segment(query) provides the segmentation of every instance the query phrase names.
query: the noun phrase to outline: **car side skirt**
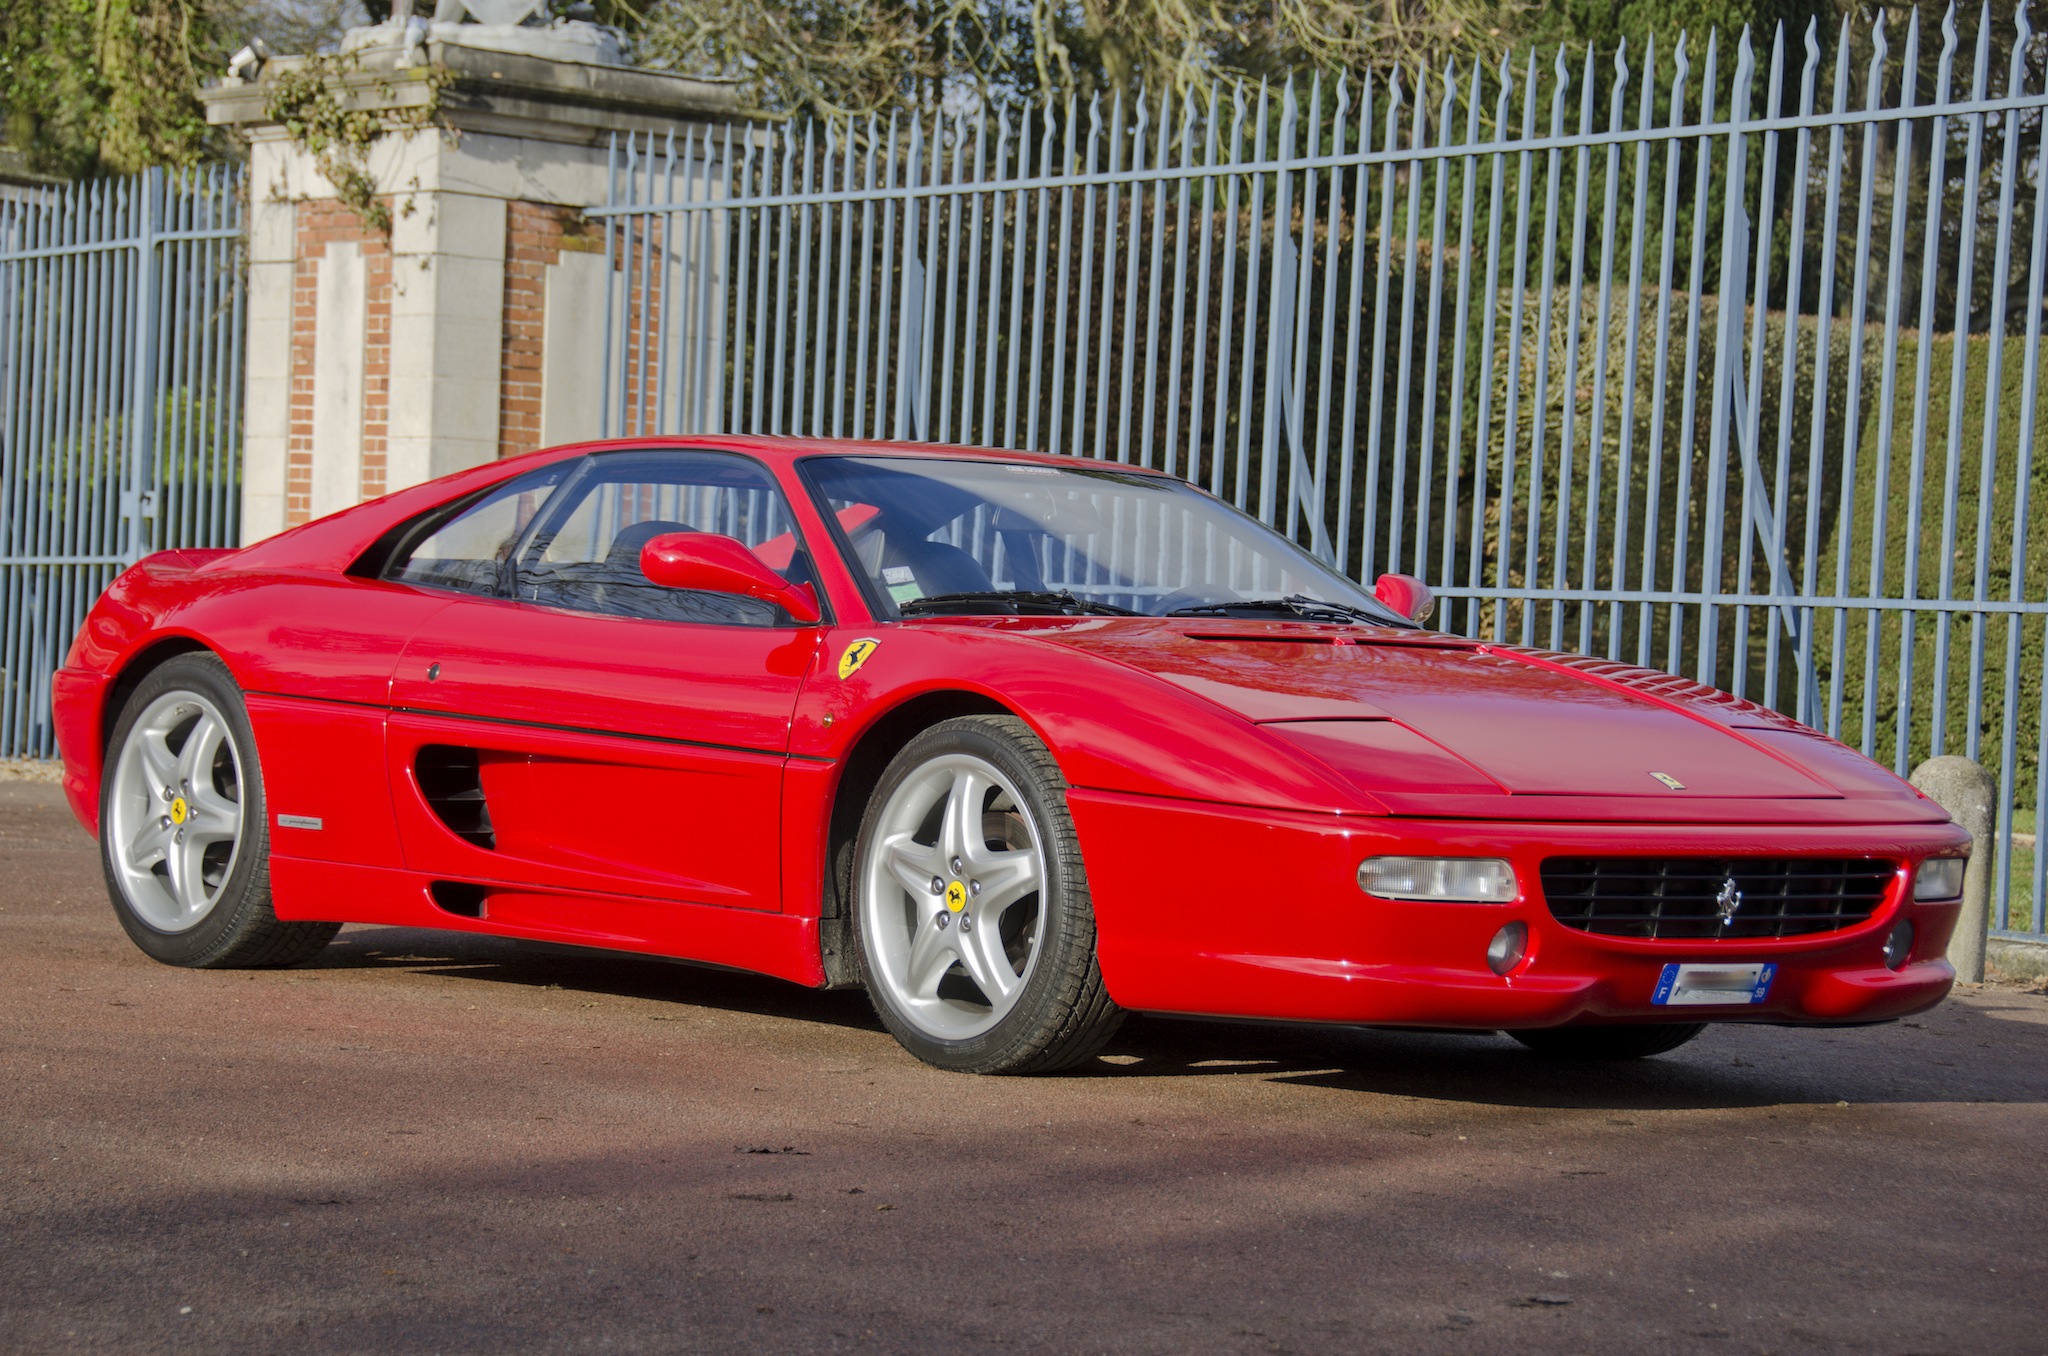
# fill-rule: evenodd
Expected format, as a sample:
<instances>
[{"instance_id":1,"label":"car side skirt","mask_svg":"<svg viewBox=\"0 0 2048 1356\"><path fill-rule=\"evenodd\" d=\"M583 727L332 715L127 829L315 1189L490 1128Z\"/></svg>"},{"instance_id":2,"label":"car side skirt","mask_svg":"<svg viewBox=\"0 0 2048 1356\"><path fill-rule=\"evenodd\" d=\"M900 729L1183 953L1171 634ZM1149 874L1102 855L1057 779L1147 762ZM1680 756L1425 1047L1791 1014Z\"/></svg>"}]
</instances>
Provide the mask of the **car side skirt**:
<instances>
[{"instance_id":1,"label":"car side skirt","mask_svg":"<svg viewBox=\"0 0 2048 1356\"><path fill-rule=\"evenodd\" d=\"M699 961L751 971L815 987L826 981L819 957L815 918L641 897L549 890L518 882L448 881L414 871L272 856L271 879L277 917L284 920L332 921L486 934ZM448 910L435 901L435 885L456 886L473 916Z\"/></svg>"}]
</instances>

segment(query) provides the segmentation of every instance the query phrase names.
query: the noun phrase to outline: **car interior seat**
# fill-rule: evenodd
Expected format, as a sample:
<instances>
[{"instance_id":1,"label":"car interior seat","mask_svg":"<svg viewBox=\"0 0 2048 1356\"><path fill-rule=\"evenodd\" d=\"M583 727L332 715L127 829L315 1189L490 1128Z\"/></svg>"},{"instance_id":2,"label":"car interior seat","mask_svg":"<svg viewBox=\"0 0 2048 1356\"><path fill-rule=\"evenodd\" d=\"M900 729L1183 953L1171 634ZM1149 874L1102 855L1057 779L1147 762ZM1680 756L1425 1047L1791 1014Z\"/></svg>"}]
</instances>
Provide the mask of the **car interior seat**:
<instances>
[{"instance_id":1,"label":"car interior seat","mask_svg":"<svg viewBox=\"0 0 2048 1356\"><path fill-rule=\"evenodd\" d=\"M918 591L915 596L928 597L936 595L990 591L993 586L990 577L977 560L965 550L947 543L927 540L894 543L883 559L886 582L890 568L908 568Z\"/></svg>"},{"instance_id":2,"label":"car interior seat","mask_svg":"<svg viewBox=\"0 0 2048 1356\"><path fill-rule=\"evenodd\" d=\"M615 535L604 560L602 573L606 583L612 581L646 583L639 559L646 544L657 536L698 531L694 526L678 521L648 520L624 527Z\"/></svg>"},{"instance_id":3,"label":"car interior seat","mask_svg":"<svg viewBox=\"0 0 2048 1356\"><path fill-rule=\"evenodd\" d=\"M523 574L521 595L545 605L629 616L648 616L650 607L661 606L650 597L660 591L647 580L640 567L640 553L649 539L669 533L695 531L690 525L678 521L650 520L623 527L614 537L601 561L568 561L540 566Z\"/></svg>"}]
</instances>

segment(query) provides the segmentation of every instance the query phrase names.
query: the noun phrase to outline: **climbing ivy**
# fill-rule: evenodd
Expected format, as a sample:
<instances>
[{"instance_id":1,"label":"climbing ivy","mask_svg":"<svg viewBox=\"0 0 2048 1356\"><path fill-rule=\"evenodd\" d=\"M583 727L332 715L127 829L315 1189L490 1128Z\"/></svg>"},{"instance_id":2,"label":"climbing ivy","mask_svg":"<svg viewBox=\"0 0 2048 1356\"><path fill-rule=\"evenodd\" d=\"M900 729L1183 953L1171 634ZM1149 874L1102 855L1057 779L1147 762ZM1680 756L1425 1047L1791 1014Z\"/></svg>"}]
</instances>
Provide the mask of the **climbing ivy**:
<instances>
[{"instance_id":1,"label":"climbing ivy","mask_svg":"<svg viewBox=\"0 0 2048 1356\"><path fill-rule=\"evenodd\" d=\"M446 68L435 64L378 76L366 86L353 78L361 68L359 53L307 56L300 63L267 78L266 115L281 126L294 144L312 156L339 196L366 226L388 238L393 225L389 202L379 197L367 164L370 151L380 138L394 131L407 138L439 122L442 92L454 78ZM400 108L390 106L400 84L424 86L426 99ZM374 94L376 107L363 107L355 96L365 90Z\"/></svg>"}]
</instances>

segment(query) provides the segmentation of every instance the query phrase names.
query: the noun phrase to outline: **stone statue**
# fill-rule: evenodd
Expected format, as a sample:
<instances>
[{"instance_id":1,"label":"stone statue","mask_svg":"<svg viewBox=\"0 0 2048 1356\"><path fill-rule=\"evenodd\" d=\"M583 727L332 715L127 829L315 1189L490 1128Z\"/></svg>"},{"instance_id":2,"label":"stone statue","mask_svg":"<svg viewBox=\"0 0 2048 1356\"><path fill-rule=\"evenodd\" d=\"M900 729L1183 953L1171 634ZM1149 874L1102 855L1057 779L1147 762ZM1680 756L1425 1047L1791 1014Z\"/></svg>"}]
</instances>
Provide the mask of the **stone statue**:
<instances>
[{"instance_id":1,"label":"stone statue","mask_svg":"<svg viewBox=\"0 0 2048 1356\"><path fill-rule=\"evenodd\" d=\"M390 18L381 24L350 30L341 44L342 53L393 54L393 66L405 70L425 60L428 43L540 57L589 65L624 66L628 64L623 36L615 29L594 22L595 9L585 0L570 5L559 17L548 18L549 0L435 0L431 19L415 14L415 0L394 0Z\"/></svg>"}]
</instances>

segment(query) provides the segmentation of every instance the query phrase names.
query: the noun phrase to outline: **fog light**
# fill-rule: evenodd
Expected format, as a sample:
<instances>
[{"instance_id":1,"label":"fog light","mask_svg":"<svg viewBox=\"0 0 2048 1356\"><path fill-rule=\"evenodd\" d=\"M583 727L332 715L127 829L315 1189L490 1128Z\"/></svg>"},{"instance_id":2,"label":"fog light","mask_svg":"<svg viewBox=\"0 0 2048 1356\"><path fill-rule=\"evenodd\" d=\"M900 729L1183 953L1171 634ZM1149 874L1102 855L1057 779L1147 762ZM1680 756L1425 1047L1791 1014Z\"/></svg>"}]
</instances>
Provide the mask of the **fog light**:
<instances>
[{"instance_id":1,"label":"fog light","mask_svg":"<svg viewBox=\"0 0 2048 1356\"><path fill-rule=\"evenodd\" d=\"M1366 860L1358 869L1358 883L1365 892L1384 898L1402 900L1506 904L1513 901L1517 892L1513 868L1507 861L1494 859L1385 856Z\"/></svg>"},{"instance_id":2,"label":"fog light","mask_svg":"<svg viewBox=\"0 0 2048 1356\"><path fill-rule=\"evenodd\" d=\"M1915 874L1913 896L1916 900L1950 900L1961 896L1966 863L1966 859L1957 857L1944 858L1931 858L1921 862Z\"/></svg>"},{"instance_id":3,"label":"fog light","mask_svg":"<svg viewBox=\"0 0 2048 1356\"><path fill-rule=\"evenodd\" d=\"M1910 957L1915 935L1914 924L1910 921L1903 920L1896 925L1887 938L1884 946L1883 957L1888 968L1895 971L1900 969Z\"/></svg>"},{"instance_id":4,"label":"fog light","mask_svg":"<svg viewBox=\"0 0 2048 1356\"><path fill-rule=\"evenodd\" d=\"M1497 931L1488 946L1486 955L1489 968L1498 975L1505 975L1519 964L1525 955L1528 935L1526 925L1521 921L1507 923Z\"/></svg>"}]
</instances>

